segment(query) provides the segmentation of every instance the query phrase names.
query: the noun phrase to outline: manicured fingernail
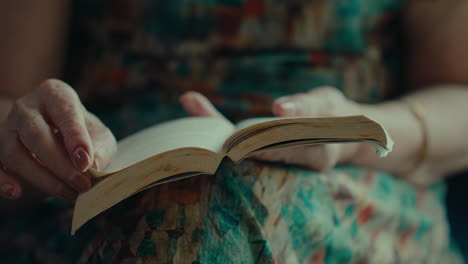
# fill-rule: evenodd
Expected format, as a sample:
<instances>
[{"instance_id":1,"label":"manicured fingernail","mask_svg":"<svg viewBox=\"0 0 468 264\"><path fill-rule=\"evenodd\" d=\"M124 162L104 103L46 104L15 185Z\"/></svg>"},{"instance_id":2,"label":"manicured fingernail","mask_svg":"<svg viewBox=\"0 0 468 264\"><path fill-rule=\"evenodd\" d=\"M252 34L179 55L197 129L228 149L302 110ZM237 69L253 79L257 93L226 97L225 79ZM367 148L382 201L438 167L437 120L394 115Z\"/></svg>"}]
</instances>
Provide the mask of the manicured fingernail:
<instances>
[{"instance_id":1,"label":"manicured fingernail","mask_svg":"<svg viewBox=\"0 0 468 264\"><path fill-rule=\"evenodd\" d=\"M78 191L83 192L89 190L91 186L91 182L83 175L73 175L71 179L71 183Z\"/></svg>"},{"instance_id":2,"label":"manicured fingernail","mask_svg":"<svg viewBox=\"0 0 468 264\"><path fill-rule=\"evenodd\" d=\"M14 198L16 193L15 188L12 184L7 183L3 185L2 184L1 190L4 194L6 197L10 198Z\"/></svg>"},{"instance_id":3,"label":"manicured fingernail","mask_svg":"<svg viewBox=\"0 0 468 264\"><path fill-rule=\"evenodd\" d=\"M84 172L89 169L89 168L91 164L91 159L87 152L81 147L78 147L75 151L73 155L73 160L74 164L80 171Z\"/></svg>"},{"instance_id":4,"label":"manicured fingernail","mask_svg":"<svg viewBox=\"0 0 468 264\"><path fill-rule=\"evenodd\" d=\"M296 111L296 104L293 102L286 102L281 104L280 105L280 106L284 113L288 115L294 115Z\"/></svg>"}]
</instances>

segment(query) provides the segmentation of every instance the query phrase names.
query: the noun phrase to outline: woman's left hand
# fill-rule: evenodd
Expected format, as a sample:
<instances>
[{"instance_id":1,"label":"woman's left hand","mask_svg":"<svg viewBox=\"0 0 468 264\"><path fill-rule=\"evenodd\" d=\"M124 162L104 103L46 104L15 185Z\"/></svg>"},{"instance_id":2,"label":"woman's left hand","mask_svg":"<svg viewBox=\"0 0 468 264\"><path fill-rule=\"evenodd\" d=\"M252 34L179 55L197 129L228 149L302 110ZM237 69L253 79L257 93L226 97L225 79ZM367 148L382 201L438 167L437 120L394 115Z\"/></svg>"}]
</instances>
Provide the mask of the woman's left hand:
<instances>
[{"instance_id":1,"label":"woman's left hand","mask_svg":"<svg viewBox=\"0 0 468 264\"><path fill-rule=\"evenodd\" d=\"M356 115L360 113L360 105L348 99L338 90L332 87L319 87L308 92L280 98L274 101L272 105L272 113L278 117L326 117ZM345 144L326 144L311 146L304 146L290 147L268 151L257 155L253 158L270 161L283 162L289 164L304 166L319 171L324 171L333 167L338 163L344 163L349 162L357 151L360 143L349 143ZM222 114L219 113L206 97L196 92L188 92L181 96L180 100L185 109L190 115L197 116L209 116L225 118Z\"/></svg>"}]
</instances>

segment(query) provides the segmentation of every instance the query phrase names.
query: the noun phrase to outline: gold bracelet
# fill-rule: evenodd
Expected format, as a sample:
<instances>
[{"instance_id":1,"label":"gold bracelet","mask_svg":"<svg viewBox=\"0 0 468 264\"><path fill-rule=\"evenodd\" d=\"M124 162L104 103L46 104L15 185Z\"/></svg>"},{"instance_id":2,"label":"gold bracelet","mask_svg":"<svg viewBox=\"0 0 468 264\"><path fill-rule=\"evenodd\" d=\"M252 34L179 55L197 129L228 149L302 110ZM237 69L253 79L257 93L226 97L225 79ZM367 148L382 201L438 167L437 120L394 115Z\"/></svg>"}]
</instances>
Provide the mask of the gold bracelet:
<instances>
[{"instance_id":1,"label":"gold bracelet","mask_svg":"<svg viewBox=\"0 0 468 264\"><path fill-rule=\"evenodd\" d=\"M424 107L420 103L407 99L402 99L407 104L415 118L417 119L421 127L422 131L422 141L418 156L413 166L409 168L406 172L403 173L403 176L406 178L415 172L422 164L426 159L428 155L429 141L429 133Z\"/></svg>"}]
</instances>

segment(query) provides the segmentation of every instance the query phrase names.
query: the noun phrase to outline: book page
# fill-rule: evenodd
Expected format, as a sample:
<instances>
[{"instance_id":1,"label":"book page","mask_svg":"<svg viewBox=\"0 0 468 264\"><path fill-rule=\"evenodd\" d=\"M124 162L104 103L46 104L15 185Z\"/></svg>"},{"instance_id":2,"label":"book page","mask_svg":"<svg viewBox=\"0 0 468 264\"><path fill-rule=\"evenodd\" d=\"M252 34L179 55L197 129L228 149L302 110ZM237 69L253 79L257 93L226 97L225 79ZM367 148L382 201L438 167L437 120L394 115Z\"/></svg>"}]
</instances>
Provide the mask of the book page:
<instances>
[{"instance_id":1,"label":"book page","mask_svg":"<svg viewBox=\"0 0 468 264\"><path fill-rule=\"evenodd\" d=\"M232 160L236 162L259 151L287 146L324 143L334 143L364 141L371 143L376 143L379 156L386 156L392 149L393 143L388 134L382 126L376 122L362 115L360 116L351 116L308 118L254 118L243 121L237 124L235 133L227 139L223 147L225 151Z\"/></svg>"},{"instance_id":2,"label":"book page","mask_svg":"<svg viewBox=\"0 0 468 264\"><path fill-rule=\"evenodd\" d=\"M253 125L269 121L277 120L283 118L273 117L257 117L255 118L250 118L242 121L236 124L236 131L249 127Z\"/></svg>"},{"instance_id":3,"label":"book page","mask_svg":"<svg viewBox=\"0 0 468 264\"><path fill-rule=\"evenodd\" d=\"M128 137L118 142L118 150L108 166L101 172L109 173L118 171L150 157L170 150L187 147L196 147L205 149L219 153L225 140L235 131L234 125L219 118L197 117L188 117L164 123L150 127Z\"/></svg>"}]
</instances>

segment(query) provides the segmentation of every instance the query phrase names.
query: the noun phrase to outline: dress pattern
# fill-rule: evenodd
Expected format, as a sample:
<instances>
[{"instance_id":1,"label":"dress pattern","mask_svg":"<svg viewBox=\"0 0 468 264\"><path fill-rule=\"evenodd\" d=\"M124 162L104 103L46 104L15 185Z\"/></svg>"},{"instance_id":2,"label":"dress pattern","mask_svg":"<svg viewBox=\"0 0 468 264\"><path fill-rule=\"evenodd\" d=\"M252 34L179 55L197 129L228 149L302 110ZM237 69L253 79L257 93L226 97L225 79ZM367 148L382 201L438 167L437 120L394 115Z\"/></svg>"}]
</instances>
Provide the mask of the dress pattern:
<instances>
[{"instance_id":1,"label":"dress pattern","mask_svg":"<svg viewBox=\"0 0 468 264\"><path fill-rule=\"evenodd\" d=\"M73 27L67 78L78 89L81 96L93 110L112 114L117 117L107 123L121 136L159 121L166 120L185 115L177 101L178 96L188 90L195 90L203 93L228 117L235 121L252 116L271 116L270 106L273 99L281 96L304 92L318 86L328 85L337 87L354 100L367 103L374 103L397 95L401 86L401 62L397 13L402 1L342 0L284 1L276 0L188 1L110 0L92 1L86 0L75 2L75 22ZM142 118L140 111L152 112Z\"/></svg>"},{"instance_id":2,"label":"dress pattern","mask_svg":"<svg viewBox=\"0 0 468 264\"><path fill-rule=\"evenodd\" d=\"M451 246L443 208L444 189L439 185L427 190L417 190L402 181L395 181L393 176L384 173L347 166L340 166L327 173L318 173L292 167L245 162L238 166L225 162L216 175L207 175L171 183L152 189L121 208L114 211L115 217L108 216L106 224L112 219L133 219L127 222L108 226L107 231L87 249L81 263L463 263Z\"/></svg>"},{"instance_id":3,"label":"dress pattern","mask_svg":"<svg viewBox=\"0 0 468 264\"><path fill-rule=\"evenodd\" d=\"M403 0L197 0L134 0L75 0L66 78L78 92L88 108L97 114L119 138L151 124L187 115L176 100L186 90L200 91L209 97L224 115L234 121L253 116L270 116L271 101L281 96L304 92L322 85L336 86L348 97L359 102L376 103L401 94L403 65L398 16ZM22 217L0 217L0 254L7 263L79 263L94 264L187 263L194 264L241 263L464 263L456 247L452 242L445 214L445 185L441 183L426 189L417 189L397 177L384 172L351 166L339 166L323 173L287 165L248 161L235 165L225 159L215 175L204 175L169 183L149 189L128 199L90 221L72 239L68 234L71 221L70 205L54 200L47 200L41 209L30 211Z\"/></svg>"}]
</instances>

